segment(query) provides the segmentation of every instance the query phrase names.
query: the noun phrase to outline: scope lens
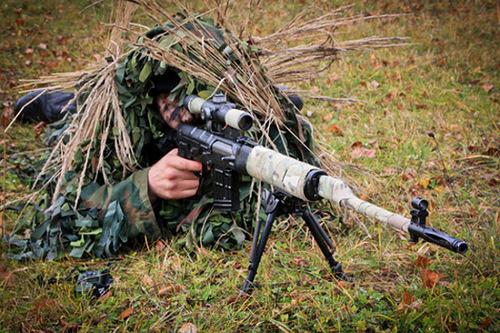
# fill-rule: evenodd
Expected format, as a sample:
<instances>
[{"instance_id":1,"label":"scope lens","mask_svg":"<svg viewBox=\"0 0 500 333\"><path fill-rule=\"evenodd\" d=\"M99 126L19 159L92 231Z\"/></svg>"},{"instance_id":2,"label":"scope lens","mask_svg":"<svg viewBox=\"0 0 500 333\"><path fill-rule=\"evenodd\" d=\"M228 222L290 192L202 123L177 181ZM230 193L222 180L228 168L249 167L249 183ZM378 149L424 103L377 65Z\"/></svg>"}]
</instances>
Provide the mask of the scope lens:
<instances>
[{"instance_id":1,"label":"scope lens","mask_svg":"<svg viewBox=\"0 0 500 333\"><path fill-rule=\"evenodd\" d=\"M252 127L253 123L253 118L251 115L247 114L242 114L239 120L239 128L244 131L246 131L248 130Z\"/></svg>"}]
</instances>

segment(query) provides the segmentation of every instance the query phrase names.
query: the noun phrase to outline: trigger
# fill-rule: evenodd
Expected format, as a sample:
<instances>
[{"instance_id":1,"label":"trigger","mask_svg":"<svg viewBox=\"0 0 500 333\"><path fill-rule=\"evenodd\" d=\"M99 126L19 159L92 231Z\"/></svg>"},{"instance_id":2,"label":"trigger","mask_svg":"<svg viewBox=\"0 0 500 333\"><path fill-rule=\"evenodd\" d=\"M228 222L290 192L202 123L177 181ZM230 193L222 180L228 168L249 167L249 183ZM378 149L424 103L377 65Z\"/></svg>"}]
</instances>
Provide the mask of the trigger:
<instances>
[{"instance_id":1,"label":"trigger","mask_svg":"<svg viewBox=\"0 0 500 333\"><path fill-rule=\"evenodd\" d=\"M202 165L202 169L201 173L200 171L193 171L193 174L197 177L201 179L202 179L205 174L206 174L208 170L206 166L204 165Z\"/></svg>"}]
</instances>

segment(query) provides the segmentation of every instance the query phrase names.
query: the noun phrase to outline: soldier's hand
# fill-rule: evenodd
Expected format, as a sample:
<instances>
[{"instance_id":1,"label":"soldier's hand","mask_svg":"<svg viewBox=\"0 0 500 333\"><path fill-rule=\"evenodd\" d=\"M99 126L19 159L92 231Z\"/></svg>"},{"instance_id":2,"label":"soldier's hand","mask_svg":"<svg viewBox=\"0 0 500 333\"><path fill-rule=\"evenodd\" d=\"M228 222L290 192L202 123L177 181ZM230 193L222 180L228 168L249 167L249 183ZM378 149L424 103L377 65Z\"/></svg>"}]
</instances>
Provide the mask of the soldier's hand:
<instances>
[{"instance_id":1,"label":"soldier's hand","mask_svg":"<svg viewBox=\"0 0 500 333\"><path fill-rule=\"evenodd\" d=\"M202 163L186 159L178 156L178 150L174 149L164 156L163 158L150 168L148 175L149 198L153 204L158 198L167 199L181 199L190 197L196 194L199 184L199 178L192 172L197 171L202 171Z\"/></svg>"}]
</instances>

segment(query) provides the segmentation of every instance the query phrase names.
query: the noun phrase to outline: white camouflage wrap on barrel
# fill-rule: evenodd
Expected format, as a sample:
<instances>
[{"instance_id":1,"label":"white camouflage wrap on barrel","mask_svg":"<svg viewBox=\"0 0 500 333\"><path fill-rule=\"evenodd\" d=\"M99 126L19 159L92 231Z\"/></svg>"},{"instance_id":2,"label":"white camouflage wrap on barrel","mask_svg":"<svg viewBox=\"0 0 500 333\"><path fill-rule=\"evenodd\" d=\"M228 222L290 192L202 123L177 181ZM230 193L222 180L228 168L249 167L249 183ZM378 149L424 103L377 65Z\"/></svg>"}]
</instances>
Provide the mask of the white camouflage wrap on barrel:
<instances>
[{"instance_id":1,"label":"white camouflage wrap on barrel","mask_svg":"<svg viewBox=\"0 0 500 333\"><path fill-rule=\"evenodd\" d=\"M388 211L358 198L354 194L347 184L344 181L327 176L322 176L319 180L319 195L323 198L334 201L340 205L345 206L365 215L376 219L387 224L396 229L408 232L408 226L411 222L409 219L397 214Z\"/></svg>"},{"instance_id":2,"label":"white camouflage wrap on barrel","mask_svg":"<svg viewBox=\"0 0 500 333\"><path fill-rule=\"evenodd\" d=\"M255 146L252 150L248 158L246 166L248 174L253 177L285 191L290 194L304 200L308 200L304 193L306 177L309 171L319 169L311 165L302 162L261 146Z\"/></svg>"},{"instance_id":3,"label":"white camouflage wrap on barrel","mask_svg":"<svg viewBox=\"0 0 500 333\"><path fill-rule=\"evenodd\" d=\"M261 146L256 146L252 150L248 158L246 166L248 174L253 177L285 191L290 194L304 200L308 200L304 193L307 175L312 170L317 170L318 168ZM328 176L320 176L319 181L318 192L319 196L325 199L330 200L387 224L392 228L406 232L408 232L408 226L411 222L409 219L397 214L391 212L360 199L354 195L348 184L341 180Z\"/></svg>"}]
</instances>

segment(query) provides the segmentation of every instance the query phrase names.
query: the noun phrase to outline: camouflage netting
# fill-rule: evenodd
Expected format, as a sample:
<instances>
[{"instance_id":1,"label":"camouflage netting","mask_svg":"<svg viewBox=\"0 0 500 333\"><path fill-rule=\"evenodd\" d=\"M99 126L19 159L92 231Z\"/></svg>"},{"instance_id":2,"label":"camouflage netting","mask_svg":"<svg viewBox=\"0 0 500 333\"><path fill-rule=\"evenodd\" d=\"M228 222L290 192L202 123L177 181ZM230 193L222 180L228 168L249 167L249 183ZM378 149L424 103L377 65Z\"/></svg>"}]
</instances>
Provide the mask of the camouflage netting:
<instances>
[{"instance_id":1,"label":"camouflage netting","mask_svg":"<svg viewBox=\"0 0 500 333\"><path fill-rule=\"evenodd\" d=\"M54 125L57 140L37 180L37 185L45 195L38 197L38 204L45 209L25 215L25 225L34 231L30 241L11 238L11 242L24 246L24 251L17 257L40 257L55 258L62 248L71 248L71 256L80 257L87 253L97 256L115 254L136 230L145 230L154 237L182 232L187 236L181 239L189 245L198 244L206 246L217 244L226 248L241 244L259 212L258 201L252 191L255 185L247 178L241 188L242 210L234 214L211 211L210 182L203 183L206 195L188 200L165 202L158 209L159 215L167 222L158 230L147 222L136 228L123 212L124 206L135 205L123 199L108 202L113 194L111 190L102 192L107 206L106 216L101 216L96 206L78 205L103 185L123 182L135 172L151 165L151 161L145 157L145 151L150 144L162 138L168 130L154 106L150 92L154 87L153 78L160 77L167 71L176 71L182 80L171 93L180 97L180 104L187 95L197 92L207 98L212 92L222 92L241 109L251 113L258 119L256 129L251 134L255 140L273 149L313 164L319 163L314 153L322 152L321 147L315 147L311 126L299 113L286 95L278 87L278 83L307 79L307 75L322 70L306 66L323 61L333 62L344 50L388 46L397 39L369 39L338 44L330 37L334 28L347 22L335 12L309 22L294 21L283 30L266 38L242 40L236 35L219 26L206 16L199 16L182 10L170 17L155 1L140 0L127 2L119 1L119 8L107 62L94 70L77 73L73 81L67 76L45 81L54 84L62 84L59 88L77 87L75 99L78 111ZM287 43L286 30L307 37L314 29L313 24L319 24L326 37L318 44L279 50L270 48L278 40ZM156 27L144 33L131 28L129 20L137 4L153 21ZM125 185L120 190L129 193L137 192L134 185ZM327 172L337 165L327 156ZM297 67L290 59L300 59L302 67ZM351 22L362 18L350 18Z\"/></svg>"}]
</instances>

